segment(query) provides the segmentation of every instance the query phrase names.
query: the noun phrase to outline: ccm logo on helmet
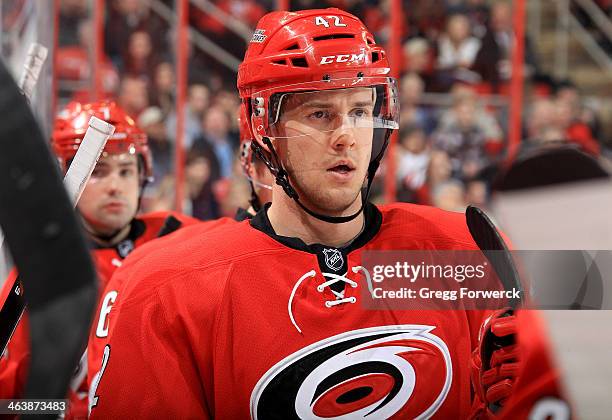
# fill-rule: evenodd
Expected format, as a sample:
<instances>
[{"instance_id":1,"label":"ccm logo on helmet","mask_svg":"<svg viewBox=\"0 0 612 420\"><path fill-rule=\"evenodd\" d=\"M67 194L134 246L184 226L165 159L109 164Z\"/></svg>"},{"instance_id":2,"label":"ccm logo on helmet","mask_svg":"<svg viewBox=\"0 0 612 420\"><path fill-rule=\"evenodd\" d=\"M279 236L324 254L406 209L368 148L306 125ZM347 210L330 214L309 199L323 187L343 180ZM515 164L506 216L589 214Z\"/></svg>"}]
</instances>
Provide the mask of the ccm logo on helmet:
<instances>
[{"instance_id":1,"label":"ccm logo on helmet","mask_svg":"<svg viewBox=\"0 0 612 420\"><path fill-rule=\"evenodd\" d=\"M338 55L324 56L321 58L320 65L325 64L337 63L354 62L365 61L365 52L360 54L342 54Z\"/></svg>"}]
</instances>

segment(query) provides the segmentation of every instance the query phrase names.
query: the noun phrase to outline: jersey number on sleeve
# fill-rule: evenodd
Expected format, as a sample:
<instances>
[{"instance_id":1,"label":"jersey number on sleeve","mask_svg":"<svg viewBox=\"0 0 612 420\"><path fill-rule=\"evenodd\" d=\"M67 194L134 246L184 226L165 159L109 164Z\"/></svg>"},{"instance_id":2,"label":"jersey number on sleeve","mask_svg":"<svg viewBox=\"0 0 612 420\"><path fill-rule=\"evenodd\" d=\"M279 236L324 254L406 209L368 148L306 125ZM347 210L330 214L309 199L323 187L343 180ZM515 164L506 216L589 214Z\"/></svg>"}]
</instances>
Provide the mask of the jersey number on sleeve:
<instances>
[{"instance_id":1,"label":"jersey number on sleeve","mask_svg":"<svg viewBox=\"0 0 612 420\"><path fill-rule=\"evenodd\" d=\"M94 377L92 385L89 392L89 414L93 408L97 406L99 396L95 395L100 382L101 378L104 373L106 367L110 356L110 345L107 344L104 349L102 365L100 370Z\"/></svg>"}]
</instances>

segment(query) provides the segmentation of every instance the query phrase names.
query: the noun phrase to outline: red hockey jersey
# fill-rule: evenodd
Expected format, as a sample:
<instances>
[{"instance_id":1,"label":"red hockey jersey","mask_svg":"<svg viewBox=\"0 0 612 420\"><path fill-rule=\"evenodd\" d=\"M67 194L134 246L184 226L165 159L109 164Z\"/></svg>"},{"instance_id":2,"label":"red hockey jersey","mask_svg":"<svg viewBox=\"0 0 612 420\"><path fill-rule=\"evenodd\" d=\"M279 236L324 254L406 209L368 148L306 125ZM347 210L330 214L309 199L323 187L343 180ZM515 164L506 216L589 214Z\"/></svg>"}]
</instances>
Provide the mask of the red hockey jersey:
<instances>
[{"instance_id":1,"label":"red hockey jersey","mask_svg":"<svg viewBox=\"0 0 612 420\"><path fill-rule=\"evenodd\" d=\"M196 219L172 212L156 212L139 216L132 221L132 227L128 238L112 248L95 248L90 251L96 267L101 290L110 279L113 273L122 263L124 259L132 250L149 241L158 237L169 217L179 221L181 226L192 225L200 222ZM23 391L29 362L29 342L27 311L22 318L7 348L9 357L3 357L0 363L0 394L3 398L18 398ZM87 388L85 380L87 371L86 358L83 358L74 378L70 398L70 410L66 417L73 418L87 418ZM11 288L12 282L10 276L3 289Z\"/></svg>"},{"instance_id":2,"label":"red hockey jersey","mask_svg":"<svg viewBox=\"0 0 612 420\"><path fill-rule=\"evenodd\" d=\"M106 285L100 297L97 310L94 315L87 348L87 380L89 385L96 373L100 370L104 348L108 341L108 337L112 328L110 321L110 314L114 305L118 302L123 286L124 276L112 276ZM182 235L170 235L139 247L129 255L129 261L141 259L158 250L168 252L181 243L187 237L205 235L211 230L229 223L235 223L234 219L225 217L217 220L198 223L182 229Z\"/></svg>"},{"instance_id":3,"label":"red hockey jersey","mask_svg":"<svg viewBox=\"0 0 612 420\"><path fill-rule=\"evenodd\" d=\"M394 204L378 209L371 205L366 208L366 228L348 247L337 249L275 235L264 210L251 221L222 226L206 235L193 236L186 231L176 233L174 250L158 250L138 260L129 261L116 274L124 283L122 298L111 314L112 328L99 377L91 386L92 418L200 418L237 419L362 417L368 414L373 418L466 418L471 411L472 397L469 369L470 354L476 346L478 330L485 313L476 311L415 311L366 310L359 303L361 288L367 287L361 274L351 270L361 264L362 253L369 250L478 249L466 227L464 215L421 206ZM355 287L347 286L341 291L327 283L325 264L342 263ZM333 304L340 292L346 303Z\"/></svg>"}]
</instances>

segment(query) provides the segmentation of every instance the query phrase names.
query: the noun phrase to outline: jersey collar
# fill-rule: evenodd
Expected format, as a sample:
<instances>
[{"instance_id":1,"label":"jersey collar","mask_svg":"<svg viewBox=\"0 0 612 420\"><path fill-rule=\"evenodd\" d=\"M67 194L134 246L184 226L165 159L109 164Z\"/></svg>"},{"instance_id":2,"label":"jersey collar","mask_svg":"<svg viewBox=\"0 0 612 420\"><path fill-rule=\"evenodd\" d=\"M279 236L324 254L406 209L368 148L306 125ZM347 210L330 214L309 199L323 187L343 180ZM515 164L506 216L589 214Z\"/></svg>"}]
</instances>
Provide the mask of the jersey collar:
<instances>
[{"instance_id":1,"label":"jersey collar","mask_svg":"<svg viewBox=\"0 0 612 420\"><path fill-rule=\"evenodd\" d=\"M264 233L276 241L288 247L314 254L320 254L324 248L331 248L323 244L316 243L308 245L300 239L295 237L289 237L277 235L272 226L267 213L271 203L266 203L252 219L250 223L252 227ZM382 222L382 215L378 208L373 204L368 202L364 207L364 213L365 225L363 230L352 242L345 246L337 249L345 255L364 246L379 232Z\"/></svg>"}]
</instances>

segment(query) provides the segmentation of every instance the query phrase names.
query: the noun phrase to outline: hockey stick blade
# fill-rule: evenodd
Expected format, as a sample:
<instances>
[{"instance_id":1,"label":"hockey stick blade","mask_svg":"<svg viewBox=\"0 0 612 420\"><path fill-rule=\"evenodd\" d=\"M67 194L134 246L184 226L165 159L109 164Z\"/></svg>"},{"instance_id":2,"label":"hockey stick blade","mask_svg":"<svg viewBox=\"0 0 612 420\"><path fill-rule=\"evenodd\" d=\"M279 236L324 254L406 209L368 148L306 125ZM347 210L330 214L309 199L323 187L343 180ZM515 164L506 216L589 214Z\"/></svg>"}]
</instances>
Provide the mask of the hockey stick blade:
<instances>
[{"instance_id":1,"label":"hockey stick blade","mask_svg":"<svg viewBox=\"0 0 612 420\"><path fill-rule=\"evenodd\" d=\"M89 126L83 139L68 170L64 179L64 183L68 193L72 205L76 206L84 189L86 184L90 177L109 137L114 133L114 126L92 115L89 122Z\"/></svg>"},{"instance_id":2,"label":"hockey stick blade","mask_svg":"<svg viewBox=\"0 0 612 420\"><path fill-rule=\"evenodd\" d=\"M468 206L466 213L466 222L471 235L475 242L492 265L495 272L506 290L519 290L520 299L513 299L509 300L509 306L514 309L520 304L524 293L517 270L509 250L504 240L494 225L485 213L479 208L472 206Z\"/></svg>"},{"instance_id":3,"label":"hockey stick blade","mask_svg":"<svg viewBox=\"0 0 612 420\"><path fill-rule=\"evenodd\" d=\"M25 99L2 61L0 67L0 84L3 94L0 98L0 111L3 116L0 128L0 223L28 296L32 355L25 396L29 398L64 398L72 372L80 357L86 340L96 296L96 274L75 214L69 201L56 164Z\"/></svg>"}]
</instances>

